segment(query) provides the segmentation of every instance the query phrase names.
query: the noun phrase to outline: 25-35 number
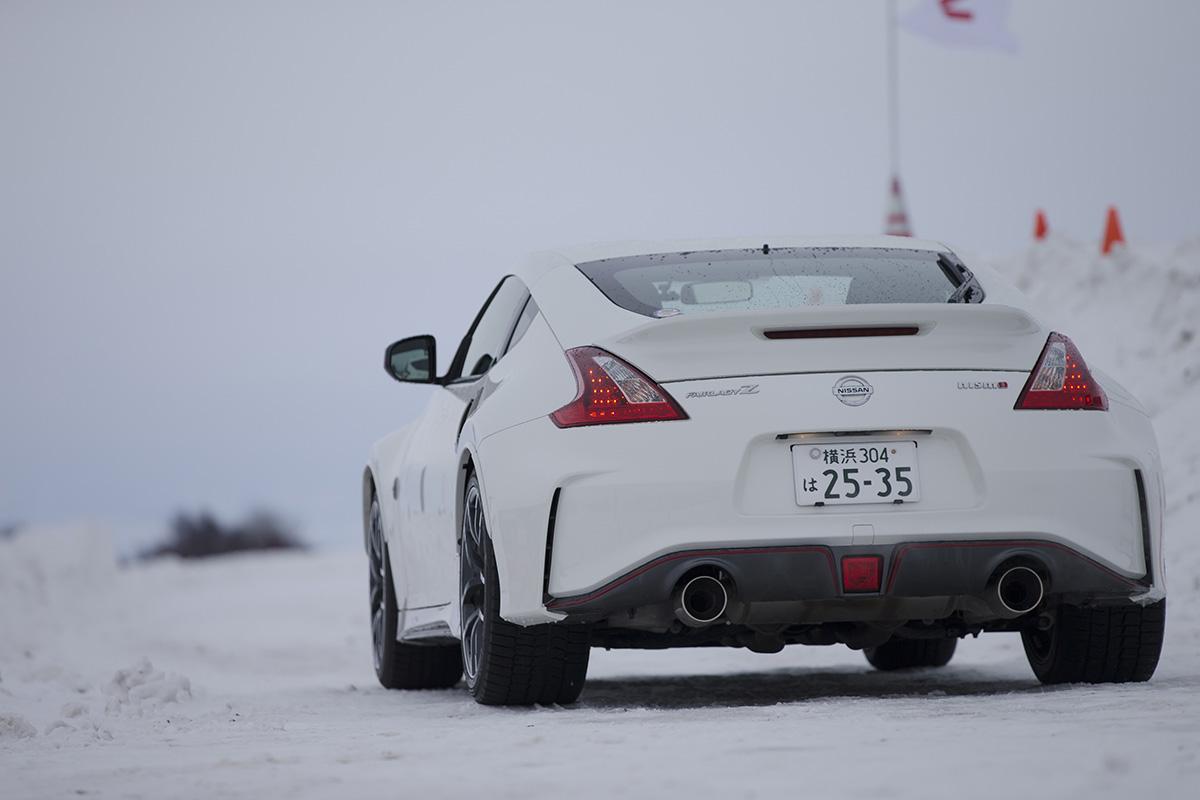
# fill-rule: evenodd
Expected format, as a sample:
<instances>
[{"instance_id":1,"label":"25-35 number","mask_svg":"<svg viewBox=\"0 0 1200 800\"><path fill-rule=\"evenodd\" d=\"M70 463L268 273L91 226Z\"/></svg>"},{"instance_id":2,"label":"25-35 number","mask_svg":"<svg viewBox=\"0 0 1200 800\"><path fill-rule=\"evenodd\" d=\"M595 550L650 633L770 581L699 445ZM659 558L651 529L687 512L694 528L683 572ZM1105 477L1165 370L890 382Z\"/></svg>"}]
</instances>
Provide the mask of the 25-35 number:
<instances>
[{"instance_id":1,"label":"25-35 number","mask_svg":"<svg viewBox=\"0 0 1200 800\"><path fill-rule=\"evenodd\" d=\"M895 497L902 499L911 495L914 487L907 474L912 471L912 467L896 467L892 469L881 467L874 469L875 479L859 481L860 468L850 467L839 470L827 469L821 474L829 480L824 492L825 499L854 499L860 495L864 485L876 489L875 496L879 498ZM836 492L840 480L849 490L843 489L844 494Z\"/></svg>"}]
</instances>

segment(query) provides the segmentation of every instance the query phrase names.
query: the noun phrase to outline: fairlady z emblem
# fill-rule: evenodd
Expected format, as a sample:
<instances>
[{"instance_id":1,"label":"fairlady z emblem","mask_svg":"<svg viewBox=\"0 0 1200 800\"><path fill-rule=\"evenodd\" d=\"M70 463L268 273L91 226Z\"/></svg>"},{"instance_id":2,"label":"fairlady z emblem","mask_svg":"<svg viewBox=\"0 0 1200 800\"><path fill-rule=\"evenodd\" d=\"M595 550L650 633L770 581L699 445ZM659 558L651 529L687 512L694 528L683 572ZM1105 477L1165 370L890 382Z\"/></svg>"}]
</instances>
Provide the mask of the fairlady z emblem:
<instances>
[{"instance_id":1,"label":"fairlady z emblem","mask_svg":"<svg viewBox=\"0 0 1200 800\"><path fill-rule=\"evenodd\" d=\"M759 384L753 384L751 385L742 385L738 387L731 387L719 389L714 389L688 392L686 398L722 397L759 394Z\"/></svg>"}]
</instances>

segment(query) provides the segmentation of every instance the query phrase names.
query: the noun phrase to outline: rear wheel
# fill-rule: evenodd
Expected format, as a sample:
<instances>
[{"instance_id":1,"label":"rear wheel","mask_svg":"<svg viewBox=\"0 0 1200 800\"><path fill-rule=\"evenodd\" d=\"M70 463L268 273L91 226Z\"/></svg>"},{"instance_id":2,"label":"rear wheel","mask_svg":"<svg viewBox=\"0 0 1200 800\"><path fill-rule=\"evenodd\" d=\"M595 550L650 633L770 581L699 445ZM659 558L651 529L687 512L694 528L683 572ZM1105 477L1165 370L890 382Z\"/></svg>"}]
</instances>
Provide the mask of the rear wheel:
<instances>
[{"instance_id":1,"label":"rear wheel","mask_svg":"<svg viewBox=\"0 0 1200 800\"><path fill-rule=\"evenodd\" d=\"M1154 674L1159 658L1164 637L1166 601L1153 604L1090 608L1061 605L1055 612L1054 624L1046 631L1022 631L1022 637L1027 658L1037 678L1044 684L1075 683L1117 683L1146 681Z\"/></svg>"},{"instance_id":2,"label":"rear wheel","mask_svg":"<svg viewBox=\"0 0 1200 800\"><path fill-rule=\"evenodd\" d=\"M957 640L952 638L938 639L912 639L894 638L877 647L864 649L864 653L869 663L878 670L887 671L915 668L945 666L951 659L956 649Z\"/></svg>"},{"instance_id":3,"label":"rear wheel","mask_svg":"<svg viewBox=\"0 0 1200 800\"><path fill-rule=\"evenodd\" d=\"M500 616L500 591L494 553L487 529L478 482L473 475L469 478L465 494L460 553L460 598L463 665L469 691L479 703L491 705L570 704L577 699L585 683L589 654L588 630L584 627L558 624L522 626L504 621Z\"/></svg>"},{"instance_id":4,"label":"rear wheel","mask_svg":"<svg viewBox=\"0 0 1200 800\"><path fill-rule=\"evenodd\" d=\"M370 573L369 580L374 669L381 685L389 689L423 689L446 688L456 685L462 674L461 654L457 645L411 645L397 641L399 612L387 544L384 538L378 499L372 498L367 543Z\"/></svg>"}]
</instances>

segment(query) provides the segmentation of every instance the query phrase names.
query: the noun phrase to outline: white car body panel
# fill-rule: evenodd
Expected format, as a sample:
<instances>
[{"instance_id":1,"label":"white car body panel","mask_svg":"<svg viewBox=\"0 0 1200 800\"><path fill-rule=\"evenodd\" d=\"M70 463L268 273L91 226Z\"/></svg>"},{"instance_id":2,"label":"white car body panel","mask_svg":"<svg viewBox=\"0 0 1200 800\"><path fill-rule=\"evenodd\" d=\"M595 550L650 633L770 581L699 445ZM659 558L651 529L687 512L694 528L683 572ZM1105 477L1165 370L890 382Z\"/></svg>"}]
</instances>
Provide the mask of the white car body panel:
<instances>
[{"instance_id":1,"label":"white car body panel","mask_svg":"<svg viewBox=\"0 0 1200 800\"><path fill-rule=\"evenodd\" d=\"M1072 549L1124 579L1152 575L1143 599L1163 597L1161 469L1151 424L1132 394L1090 365L1110 399L1109 411L1014 411L1014 404L1052 329L1023 309L1021 294L991 270L974 269L987 294L983 304L889 304L696 314L656 320L619 307L604 296L574 264L635 254L760 247L758 239L592 246L539 254L520 272L541 312L518 343L478 381L436 388L421 419L374 446L365 479L378 491L400 602L406 608L400 635L429 628L458 634L457 535L465 469L469 461L479 476L501 587L501 616L524 625L564 619L547 599L590 593L669 553L693 549L773 544L886 545L945 540L1032 539ZM831 432L894 431L918 444L922 498L914 504L801 507L795 502L791 445L827 441ZM588 344L603 347L642 370L672 394L689 420L559 429L547 415L576 397L576 380L563 351ZM919 335L891 338L766 341L760 333L770 328L918 324ZM943 244L885 237L819 239L771 237L771 247L883 247L946 252ZM875 390L869 403L849 407L832 395L833 382L850 373L864 377ZM1147 564L1141 507L1145 506L1151 565ZM1144 477L1144 503L1134 483L1135 469ZM726 393L750 384L752 393ZM552 523L552 556L546 555Z\"/></svg>"},{"instance_id":2,"label":"white car body panel","mask_svg":"<svg viewBox=\"0 0 1200 800\"><path fill-rule=\"evenodd\" d=\"M536 543L520 542L514 553L544 541L547 506L535 503L561 485L549 590L555 596L583 594L664 553L730 544L753 545L768 543L874 544L941 539L1037 538L1065 542L1133 577L1144 573L1133 468L1157 474L1157 454L1143 445L1151 433L1146 416L1120 405L1107 414L1087 413L1081 429L1065 433L1053 414L1024 411L1018 425L988 425L988 420L1011 414L1026 373L999 373L1010 382L1006 391L957 391L958 380L996 381L997 373L867 373L876 391L871 403L857 409L840 404L830 391L835 375L776 376L758 379L758 394L684 399L689 391L717 390L743 384L740 378L668 384L692 419L711 423L702 439L669 423L560 430L547 420L537 420L484 442L484 458L502 461L514 457L507 447L539 452L539 462L512 480L492 481L493 501L492 534L497 541L537 530ZM830 441L824 436L779 442L777 434L811 431L892 429L897 418L923 420L932 433L904 439L918 441L923 498L907 508L886 505L803 508L794 503L790 444ZM554 618L542 610L541 564L523 581L512 584L506 615L529 622ZM806 397L816 406L800 431L779 397ZM952 413L942 406L930 413L930 381L960 406ZM855 539L854 530L869 524L871 539Z\"/></svg>"},{"instance_id":3,"label":"white car body panel","mask_svg":"<svg viewBox=\"0 0 1200 800\"><path fill-rule=\"evenodd\" d=\"M408 591L403 607L421 608L448 603L443 587L454 582L457 553L453 538L441 535L447 526L454 526L457 488L455 434L466 404L458 393L448 390L434 392L410 439L406 457L394 472L399 478L399 490L391 500L395 509L393 526L387 530L389 542L398 537L403 540L403 547L391 549L393 571L403 568Z\"/></svg>"}]
</instances>

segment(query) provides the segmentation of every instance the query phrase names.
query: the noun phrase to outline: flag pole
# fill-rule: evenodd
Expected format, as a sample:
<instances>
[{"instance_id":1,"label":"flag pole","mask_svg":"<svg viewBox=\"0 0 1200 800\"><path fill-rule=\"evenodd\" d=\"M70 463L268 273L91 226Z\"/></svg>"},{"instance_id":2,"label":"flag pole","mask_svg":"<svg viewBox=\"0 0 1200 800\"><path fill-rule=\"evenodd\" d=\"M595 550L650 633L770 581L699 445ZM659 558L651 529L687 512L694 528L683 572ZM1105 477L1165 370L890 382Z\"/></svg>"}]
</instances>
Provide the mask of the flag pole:
<instances>
[{"instance_id":1,"label":"flag pole","mask_svg":"<svg viewBox=\"0 0 1200 800\"><path fill-rule=\"evenodd\" d=\"M887 64L889 157L891 172L885 226L885 233L890 235L911 236L912 234L904 202L900 178L898 47L898 25L896 7L896 0L887 0L886 11Z\"/></svg>"},{"instance_id":2,"label":"flag pole","mask_svg":"<svg viewBox=\"0 0 1200 800\"><path fill-rule=\"evenodd\" d=\"M889 149L891 173L894 178L899 176L899 142L898 53L896 0L887 0L887 67L889 123Z\"/></svg>"}]
</instances>

